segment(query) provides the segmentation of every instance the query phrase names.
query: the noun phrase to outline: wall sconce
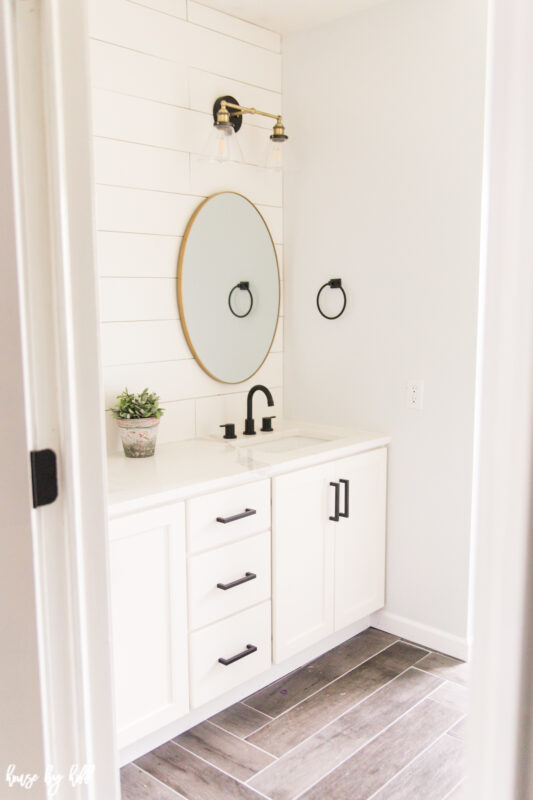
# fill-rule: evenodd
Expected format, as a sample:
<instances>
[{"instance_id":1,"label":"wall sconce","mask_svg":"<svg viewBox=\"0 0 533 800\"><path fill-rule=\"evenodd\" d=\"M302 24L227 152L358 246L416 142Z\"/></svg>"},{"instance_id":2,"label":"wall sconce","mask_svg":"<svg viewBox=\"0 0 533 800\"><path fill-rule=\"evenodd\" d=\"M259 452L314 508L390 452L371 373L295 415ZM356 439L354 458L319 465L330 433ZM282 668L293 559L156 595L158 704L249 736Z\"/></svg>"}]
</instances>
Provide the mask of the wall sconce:
<instances>
[{"instance_id":1,"label":"wall sconce","mask_svg":"<svg viewBox=\"0 0 533 800\"><path fill-rule=\"evenodd\" d=\"M243 161L242 152L236 136L242 125L242 118L244 114L258 114L275 120L270 138L270 144L265 165L272 168L280 169L283 165L283 159L282 144L288 139L282 120L283 116L240 105L233 96L223 96L216 99L213 108L213 130L209 138L206 148L206 156L219 162L236 161Z\"/></svg>"}]
</instances>

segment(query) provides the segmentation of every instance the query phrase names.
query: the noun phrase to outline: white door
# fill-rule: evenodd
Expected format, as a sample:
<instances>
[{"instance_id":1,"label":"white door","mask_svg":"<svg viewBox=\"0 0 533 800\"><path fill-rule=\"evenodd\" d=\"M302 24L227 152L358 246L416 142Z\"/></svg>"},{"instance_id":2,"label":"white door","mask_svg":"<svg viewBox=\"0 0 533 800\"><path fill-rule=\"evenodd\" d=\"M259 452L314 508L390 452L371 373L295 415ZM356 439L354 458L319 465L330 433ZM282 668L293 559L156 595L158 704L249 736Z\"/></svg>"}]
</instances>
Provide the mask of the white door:
<instances>
[{"instance_id":1,"label":"white door","mask_svg":"<svg viewBox=\"0 0 533 800\"><path fill-rule=\"evenodd\" d=\"M273 616L273 661L277 663L302 650L333 632L334 626L333 593L334 551L334 537L328 534L327 517L333 513L333 487L328 486L333 464L329 463L273 478L272 518L273 583L272 588Z\"/></svg>"},{"instance_id":2,"label":"white door","mask_svg":"<svg viewBox=\"0 0 533 800\"><path fill-rule=\"evenodd\" d=\"M330 465L336 472L332 480L340 482L340 509L342 514L345 510L345 503L348 502L348 517L339 516L339 522L329 522L329 526L335 529L335 570L334 585L335 631L340 629L383 607L384 603L386 509L386 487L387 453L386 447L338 461Z\"/></svg>"},{"instance_id":3,"label":"white door","mask_svg":"<svg viewBox=\"0 0 533 800\"><path fill-rule=\"evenodd\" d=\"M185 531L184 503L179 503L113 520L110 524L111 600L116 708L119 747L123 747L187 713L189 709L188 692L187 621Z\"/></svg>"}]
</instances>

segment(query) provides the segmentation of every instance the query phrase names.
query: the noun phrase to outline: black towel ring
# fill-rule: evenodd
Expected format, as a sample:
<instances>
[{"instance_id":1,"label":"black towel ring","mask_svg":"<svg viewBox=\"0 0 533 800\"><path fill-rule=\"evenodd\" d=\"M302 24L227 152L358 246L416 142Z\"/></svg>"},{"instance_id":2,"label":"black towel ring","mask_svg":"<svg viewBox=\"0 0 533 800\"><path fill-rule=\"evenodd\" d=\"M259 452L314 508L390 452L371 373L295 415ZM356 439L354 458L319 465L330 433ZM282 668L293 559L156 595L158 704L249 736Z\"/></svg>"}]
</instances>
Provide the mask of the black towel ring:
<instances>
[{"instance_id":1,"label":"black towel ring","mask_svg":"<svg viewBox=\"0 0 533 800\"><path fill-rule=\"evenodd\" d=\"M231 312L235 317L243 318L249 315L252 309L253 305L253 296L249 287L249 281L242 281L235 285L230 292L228 299L228 304ZM244 290L248 292L250 299L250 306L248 310L244 314L240 314L236 313L231 304L232 296L236 289Z\"/></svg>"},{"instance_id":2,"label":"black towel ring","mask_svg":"<svg viewBox=\"0 0 533 800\"><path fill-rule=\"evenodd\" d=\"M345 291L342 286L342 282L340 278L334 278L336 279L331 279L322 286L318 291L316 301L319 312L324 318L332 320L339 318L343 313L346 307L347 299ZM320 296L322 292L327 287L340 289L343 296L343 304L341 309L338 314L331 316L324 313L320 306Z\"/></svg>"}]
</instances>

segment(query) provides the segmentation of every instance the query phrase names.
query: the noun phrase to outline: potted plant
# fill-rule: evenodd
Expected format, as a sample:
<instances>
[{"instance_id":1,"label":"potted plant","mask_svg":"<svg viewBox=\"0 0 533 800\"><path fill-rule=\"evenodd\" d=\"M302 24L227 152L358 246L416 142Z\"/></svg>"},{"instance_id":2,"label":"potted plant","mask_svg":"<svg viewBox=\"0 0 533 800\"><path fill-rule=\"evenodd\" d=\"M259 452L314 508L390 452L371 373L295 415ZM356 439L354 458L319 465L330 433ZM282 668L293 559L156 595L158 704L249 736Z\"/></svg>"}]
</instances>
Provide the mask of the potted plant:
<instances>
[{"instance_id":1,"label":"potted plant","mask_svg":"<svg viewBox=\"0 0 533 800\"><path fill-rule=\"evenodd\" d=\"M160 418L165 411L159 405L159 396L145 388L140 394L129 393L127 387L117 398L118 402L110 411L116 419L120 433L125 455L133 458L150 456L154 454Z\"/></svg>"}]
</instances>

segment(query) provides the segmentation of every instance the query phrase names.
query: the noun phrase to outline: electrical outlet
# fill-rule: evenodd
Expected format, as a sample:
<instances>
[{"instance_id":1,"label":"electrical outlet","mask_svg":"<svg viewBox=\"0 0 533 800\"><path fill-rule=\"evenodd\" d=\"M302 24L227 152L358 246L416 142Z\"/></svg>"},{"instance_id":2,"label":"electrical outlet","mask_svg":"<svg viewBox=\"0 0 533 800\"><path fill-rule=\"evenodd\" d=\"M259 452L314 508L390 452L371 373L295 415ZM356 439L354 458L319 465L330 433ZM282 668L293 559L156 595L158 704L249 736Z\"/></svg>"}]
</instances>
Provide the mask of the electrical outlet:
<instances>
[{"instance_id":1,"label":"electrical outlet","mask_svg":"<svg viewBox=\"0 0 533 800\"><path fill-rule=\"evenodd\" d=\"M407 408L422 410L423 406L424 380L416 380L408 382L407 387Z\"/></svg>"}]
</instances>

